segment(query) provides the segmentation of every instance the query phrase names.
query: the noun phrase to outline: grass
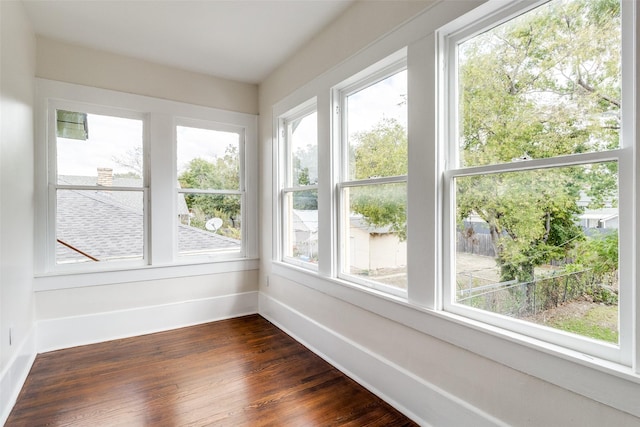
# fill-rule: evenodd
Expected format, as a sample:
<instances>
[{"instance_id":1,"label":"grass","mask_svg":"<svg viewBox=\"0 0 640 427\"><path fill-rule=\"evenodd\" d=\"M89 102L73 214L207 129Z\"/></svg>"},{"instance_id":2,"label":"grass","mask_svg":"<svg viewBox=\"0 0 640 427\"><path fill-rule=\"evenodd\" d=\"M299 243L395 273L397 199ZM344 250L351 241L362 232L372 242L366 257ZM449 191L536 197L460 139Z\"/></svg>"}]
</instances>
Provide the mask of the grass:
<instances>
[{"instance_id":1,"label":"grass","mask_svg":"<svg viewBox=\"0 0 640 427\"><path fill-rule=\"evenodd\" d=\"M548 325L564 331L575 333L584 336L612 343L618 343L618 332L617 328L618 310L618 306L600 305L595 305L582 316L576 317L556 318L548 323Z\"/></svg>"}]
</instances>

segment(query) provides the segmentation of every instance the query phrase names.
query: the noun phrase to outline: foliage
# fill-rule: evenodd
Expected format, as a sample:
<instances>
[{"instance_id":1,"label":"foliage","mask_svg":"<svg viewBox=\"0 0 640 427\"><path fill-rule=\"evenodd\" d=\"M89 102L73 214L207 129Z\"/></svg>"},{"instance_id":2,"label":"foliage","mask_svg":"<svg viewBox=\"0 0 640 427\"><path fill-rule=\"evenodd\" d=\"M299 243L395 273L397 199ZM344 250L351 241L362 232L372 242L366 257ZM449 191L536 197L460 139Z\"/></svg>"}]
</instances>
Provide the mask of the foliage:
<instances>
[{"instance_id":1,"label":"foliage","mask_svg":"<svg viewBox=\"0 0 640 427\"><path fill-rule=\"evenodd\" d=\"M293 155L293 184L297 186L305 186L317 184L317 145L310 144L303 148L299 148ZM317 190L302 190L295 193L293 200L293 208L299 210L318 210L317 197Z\"/></svg>"},{"instance_id":2,"label":"foliage","mask_svg":"<svg viewBox=\"0 0 640 427\"><path fill-rule=\"evenodd\" d=\"M522 159L543 158L614 148L618 146L620 121L619 14L617 3L607 0L554 1L460 45L460 89L461 122L460 156L462 166L475 166L510 162ZM593 208L615 199L617 188L617 164L610 162L602 164L460 178L456 182L457 215L460 222L474 213L488 224L496 251L502 280L532 281L534 267L554 259L563 259L583 236L575 220L581 209L578 202L585 194L591 197Z\"/></svg>"},{"instance_id":3,"label":"foliage","mask_svg":"<svg viewBox=\"0 0 640 427\"><path fill-rule=\"evenodd\" d=\"M190 161L187 168L178 178L181 187L200 190L236 190L240 189L239 178L239 157L237 151L237 147L230 145L227 149L224 156L218 157L212 162L200 158L196 158ZM223 226L219 233L233 237L239 233L241 208L241 201L239 195L219 194L187 193L185 199L188 207L193 216L191 225L203 229L207 220L216 217L223 219Z\"/></svg>"},{"instance_id":4,"label":"foliage","mask_svg":"<svg viewBox=\"0 0 640 427\"><path fill-rule=\"evenodd\" d=\"M575 271L578 269L590 269L593 273L596 286L592 286L585 295L595 302L603 303L612 305L618 303L617 287L618 255L618 234L617 230L609 230L609 231L589 237L578 245L573 252L574 262L564 268L568 271Z\"/></svg>"},{"instance_id":5,"label":"foliage","mask_svg":"<svg viewBox=\"0 0 640 427\"><path fill-rule=\"evenodd\" d=\"M371 130L356 134L352 142L353 156L352 173L355 179L363 179L407 175L408 151L406 129L394 119L384 119ZM387 227L398 235L401 240L406 240L406 184L387 184L381 185L357 187L349 189L351 211L362 215L368 224L378 227Z\"/></svg>"}]
</instances>

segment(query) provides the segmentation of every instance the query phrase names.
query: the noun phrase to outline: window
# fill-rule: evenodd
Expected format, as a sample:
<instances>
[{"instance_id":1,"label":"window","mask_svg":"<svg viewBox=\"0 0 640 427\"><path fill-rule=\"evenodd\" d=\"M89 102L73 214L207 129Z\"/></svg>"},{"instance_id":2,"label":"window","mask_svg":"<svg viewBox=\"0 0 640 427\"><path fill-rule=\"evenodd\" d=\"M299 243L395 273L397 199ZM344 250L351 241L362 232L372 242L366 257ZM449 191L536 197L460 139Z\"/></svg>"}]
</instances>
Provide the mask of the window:
<instances>
[{"instance_id":1,"label":"window","mask_svg":"<svg viewBox=\"0 0 640 427\"><path fill-rule=\"evenodd\" d=\"M445 39L448 67L447 85L449 119L445 147L446 162L444 196L446 231L444 242L446 250L444 306L447 310L617 361L627 357L630 340L630 325L619 320L627 318L632 296L630 264L621 263L618 255L630 249L630 202L626 197L632 194L632 142L622 138L625 123L621 108L624 82L621 57L621 5L617 1L605 3L555 0L526 11L506 10L490 24L485 21L457 32Z\"/></svg>"},{"instance_id":2,"label":"window","mask_svg":"<svg viewBox=\"0 0 640 427\"><path fill-rule=\"evenodd\" d=\"M38 101L36 136L36 273L39 290L87 284L82 275L70 276L74 273L100 273L91 276L91 283L101 284L182 276L188 274L206 274L257 268L257 116L52 81L37 79Z\"/></svg>"},{"instance_id":3,"label":"window","mask_svg":"<svg viewBox=\"0 0 640 427\"><path fill-rule=\"evenodd\" d=\"M143 261L146 257L146 236L147 186L144 180L144 119L121 116L93 114L84 109L69 111L62 108L53 108L51 117L55 122L55 141L51 158L51 205L55 207L55 265L67 265L102 262L111 263L129 261Z\"/></svg>"},{"instance_id":4,"label":"window","mask_svg":"<svg viewBox=\"0 0 640 427\"><path fill-rule=\"evenodd\" d=\"M407 201L407 82L406 63L402 60L340 89L338 93L341 122L341 168L338 186L339 196L339 277L392 293L405 293L407 285L406 207Z\"/></svg>"},{"instance_id":5,"label":"window","mask_svg":"<svg viewBox=\"0 0 640 427\"><path fill-rule=\"evenodd\" d=\"M241 129L234 130L221 128L214 125L209 128L182 126L176 126L177 142L177 174L178 188L177 192L178 206L178 254L184 256L188 256L216 253L237 253L242 251L242 220L244 193L244 184L240 167L244 151L244 136Z\"/></svg>"},{"instance_id":6,"label":"window","mask_svg":"<svg viewBox=\"0 0 640 427\"><path fill-rule=\"evenodd\" d=\"M281 195L282 217L282 259L287 262L310 268L317 269L318 259L318 153L317 130L317 114L315 110L315 104L305 105L286 115L281 120L281 135L283 139L284 167L283 187Z\"/></svg>"}]
</instances>

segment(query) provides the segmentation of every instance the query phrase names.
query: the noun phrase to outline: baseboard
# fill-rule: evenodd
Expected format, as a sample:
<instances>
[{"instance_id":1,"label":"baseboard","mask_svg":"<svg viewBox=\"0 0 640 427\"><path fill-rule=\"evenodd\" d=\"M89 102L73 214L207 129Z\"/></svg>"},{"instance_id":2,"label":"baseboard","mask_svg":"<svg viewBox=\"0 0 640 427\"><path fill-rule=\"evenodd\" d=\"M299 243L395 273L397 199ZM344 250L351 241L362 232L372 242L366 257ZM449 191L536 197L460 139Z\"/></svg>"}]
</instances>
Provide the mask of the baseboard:
<instances>
[{"instance_id":1,"label":"baseboard","mask_svg":"<svg viewBox=\"0 0 640 427\"><path fill-rule=\"evenodd\" d=\"M475 427L488 426L505 426L503 422L432 384L414 375L403 368L367 350L351 340L344 337L327 328L288 306L262 293L259 299L259 314L267 319L315 353L419 424L426 426L452 426L471 425Z\"/></svg>"},{"instance_id":2,"label":"baseboard","mask_svg":"<svg viewBox=\"0 0 640 427\"><path fill-rule=\"evenodd\" d=\"M37 349L39 353L77 346L158 332L251 314L258 313L258 292L242 293L162 305L61 318L37 321Z\"/></svg>"},{"instance_id":3,"label":"baseboard","mask_svg":"<svg viewBox=\"0 0 640 427\"><path fill-rule=\"evenodd\" d=\"M36 337L35 328L32 328L23 342L0 376L0 425L4 425L7 420L21 390L36 357Z\"/></svg>"}]
</instances>

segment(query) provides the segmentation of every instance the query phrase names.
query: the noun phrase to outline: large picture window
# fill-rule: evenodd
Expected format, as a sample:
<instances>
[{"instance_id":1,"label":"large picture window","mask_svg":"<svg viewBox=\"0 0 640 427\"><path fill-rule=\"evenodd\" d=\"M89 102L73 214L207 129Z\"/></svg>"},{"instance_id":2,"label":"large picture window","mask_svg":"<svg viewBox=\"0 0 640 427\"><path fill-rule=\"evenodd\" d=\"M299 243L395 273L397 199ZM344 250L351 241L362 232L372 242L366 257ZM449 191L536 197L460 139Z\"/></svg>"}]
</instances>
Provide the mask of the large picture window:
<instances>
[{"instance_id":1,"label":"large picture window","mask_svg":"<svg viewBox=\"0 0 640 427\"><path fill-rule=\"evenodd\" d=\"M620 358L616 349L628 346L629 326L620 322L631 302L630 266L620 262L619 253L631 243L624 236L629 233L630 220L622 206L628 206L629 180L631 163L625 159L632 143L622 140L623 123L621 110L623 87L621 60L621 3L554 0L538 7L512 14L497 25L471 28L447 39L448 77L449 126L446 140L445 205L448 233L445 239L449 254L445 277L445 306L447 310L522 331L609 358Z\"/></svg>"}]
</instances>

